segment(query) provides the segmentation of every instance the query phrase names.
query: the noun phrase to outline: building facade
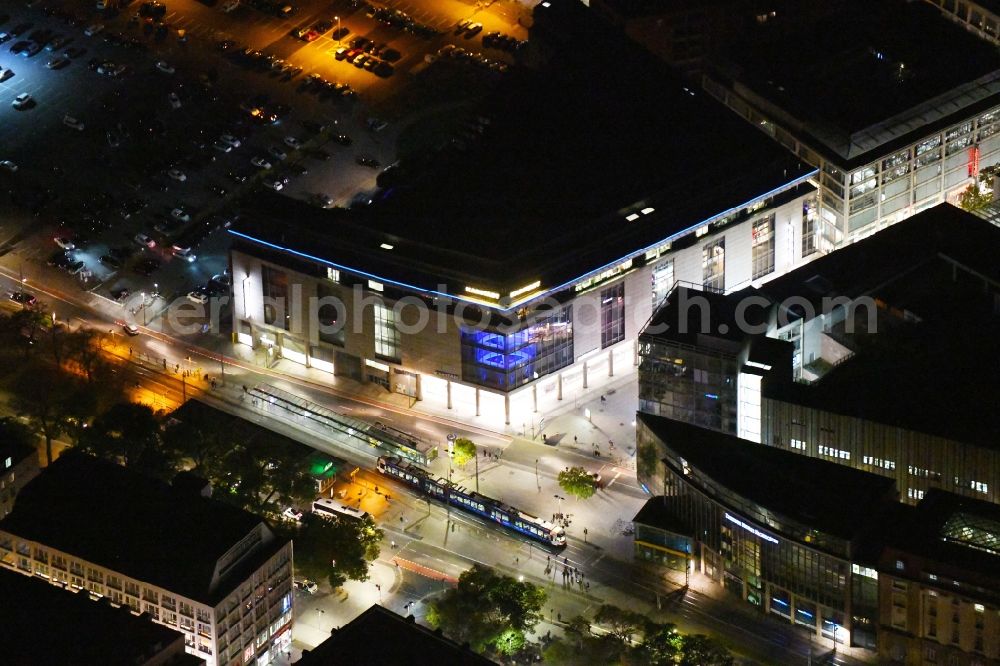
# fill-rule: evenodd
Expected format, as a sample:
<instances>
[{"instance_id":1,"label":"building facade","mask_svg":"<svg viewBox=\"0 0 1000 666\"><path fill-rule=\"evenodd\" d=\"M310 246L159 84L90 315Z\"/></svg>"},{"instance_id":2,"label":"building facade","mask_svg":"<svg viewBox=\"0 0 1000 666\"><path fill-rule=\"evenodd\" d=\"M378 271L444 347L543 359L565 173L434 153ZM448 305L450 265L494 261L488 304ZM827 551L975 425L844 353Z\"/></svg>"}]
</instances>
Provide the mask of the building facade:
<instances>
[{"instance_id":1,"label":"building facade","mask_svg":"<svg viewBox=\"0 0 1000 666\"><path fill-rule=\"evenodd\" d=\"M204 659L209 666L255 664L263 666L290 644L292 615L292 543L280 541L260 519L208 499L171 492L170 487L105 462L72 453L63 455L22 492L17 508L0 523L0 566L28 576L34 576L70 591L109 601L182 633L187 651ZM119 502L134 515L130 520L110 503ZM226 545L219 544L236 533L241 536ZM221 539L209 537L214 531Z\"/></svg>"},{"instance_id":2,"label":"building facade","mask_svg":"<svg viewBox=\"0 0 1000 666\"><path fill-rule=\"evenodd\" d=\"M34 448L19 446L11 442L0 442L0 519L9 514L13 508L16 497L19 491L40 472L38 453Z\"/></svg>"},{"instance_id":3,"label":"building facade","mask_svg":"<svg viewBox=\"0 0 1000 666\"><path fill-rule=\"evenodd\" d=\"M427 302L419 291L405 289L367 273L297 252L279 251L248 236L237 236L231 255L235 340L257 349L263 363L283 358L360 382L368 382L466 416L479 416L514 427L535 421L541 413L586 392L595 377L619 376L635 371L639 331L675 283L688 282L723 292L774 278L821 255L823 246L816 234L816 202L810 187L800 192L791 182L788 188L714 217L670 239L634 250L626 257L554 289L535 283L522 311L530 312L533 304L548 303L548 308L496 327L479 325L490 310L470 310L468 319L456 315L456 305L439 298ZM424 304L429 315L422 321L419 304ZM288 303L288 311L279 311L278 302Z\"/></svg>"},{"instance_id":4,"label":"building facade","mask_svg":"<svg viewBox=\"0 0 1000 666\"><path fill-rule=\"evenodd\" d=\"M975 182L981 171L1000 162L1000 66L985 42L954 28L924 4L860 3L845 2L844 23L772 27L766 21L744 36L762 42L770 34L787 47L778 58L776 49L761 50L760 59L741 60L735 45L703 78L703 89L745 120L818 169L820 237L834 246L852 242L941 202L957 204L963 191ZM928 53L967 54L974 66L958 62L924 62L915 54L919 48ZM961 16L976 16L975 4L942 0ZM920 46L909 50L901 46L905 35L921 34ZM923 100L912 93L921 88L928 91ZM786 58L788 50L797 52L798 58ZM853 65L833 72L843 62ZM807 70L817 76L799 77ZM886 102L898 98L898 105Z\"/></svg>"},{"instance_id":5,"label":"building facade","mask_svg":"<svg viewBox=\"0 0 1000 666\"><path fill-rule=\"evenodd\" d=\"M636 423L640 481L675 526L666 531L640 513L636 520L636 553L650 551L671 569L680 555L668 544L683 545L685 537L693 542L693 571L711 579L738 598L772 615L833 641L863 647L874 647L877 606L873 579L862 574L858 564L866 532L881 513L895 505L895 489L892 481L820 461L804 461L796 456L693 425L639 413ZM638 535L653 531L674 536L667 543L640 544ZM845 515L824 513L820 509L831 510L839 498ZM687 525L688 535L679 533Z\"/></svg>"}]
</instances>

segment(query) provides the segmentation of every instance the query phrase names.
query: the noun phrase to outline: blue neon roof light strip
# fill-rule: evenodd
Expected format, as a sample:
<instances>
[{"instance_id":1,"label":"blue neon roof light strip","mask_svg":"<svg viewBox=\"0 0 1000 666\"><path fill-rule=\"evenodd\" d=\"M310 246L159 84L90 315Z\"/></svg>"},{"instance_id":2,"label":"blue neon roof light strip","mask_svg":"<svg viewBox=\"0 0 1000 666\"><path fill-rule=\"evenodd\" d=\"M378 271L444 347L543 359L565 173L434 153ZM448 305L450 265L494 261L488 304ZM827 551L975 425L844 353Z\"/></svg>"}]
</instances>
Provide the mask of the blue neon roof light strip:
<instances>
[{"instance_id":1,"label":"blue neon roof light strip","mask_svg":"<svg viewBox=\"0 0 1000 666\"><path fill-rule=\"evenodd\" d=\"M414 285L378 275L270 242L229 228L228 233L267 247L298 256L377 281L425 294L463 301L502 312L508 312L523 306L530 301L518 303L514 306L504 307L465 297L460 294L452 294ZM617 265L632 257L638 256L652 249L692 232L716 219L748 206L755 201L769 197L780 192L798 186L819 173L817 168L805 174L744 203L712 216L657 242L623 256L536 295L531 300L538 299L577 283L587 277Z\"/></svg>"}]
</instances>

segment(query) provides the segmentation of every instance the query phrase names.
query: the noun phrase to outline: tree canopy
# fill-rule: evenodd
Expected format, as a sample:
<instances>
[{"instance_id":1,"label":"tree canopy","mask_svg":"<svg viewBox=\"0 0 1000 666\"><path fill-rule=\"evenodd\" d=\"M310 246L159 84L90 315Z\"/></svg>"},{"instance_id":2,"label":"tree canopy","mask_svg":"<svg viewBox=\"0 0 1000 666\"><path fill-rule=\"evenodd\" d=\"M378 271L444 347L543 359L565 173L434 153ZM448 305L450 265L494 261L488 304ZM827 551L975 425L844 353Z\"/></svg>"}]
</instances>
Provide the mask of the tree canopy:
<instances>
[{"instance_id":1,"label":"tree canopy","mask_svg":"<svg viewBox=\"0 0 1000 666\"><path fill-rule=\"evenodd\" d=\"M728 650L713 639L700 634L681 634L671 623L657 623L638 612L602 604L594 618L595 631L582 615L568 621L565 639L552 641L544 651L545 661L556 665L576 666L616 664L623 665L642 664L646 666L732 666L734 660Z\"/></svg>"},{"instance_id":2,"label":"tree canopy","mask_svg":"<svg viewBox=\"0 0 1000 666\"><path fill-rule=\"evenodd\" d=\"M477 453L476 445L470 440L466 438L458 438L453 443L452 452L453 450L453 463L458 466L463 466L476 457Z\"/></svg>"},{"instance_id":3,"label":"tree canopy","mask_svg":"<svg viewBox=\"0 0 1000 666\"><path fill-rule=\"evenodd\" d=\"M593 475L582 467L572 467L561 471L558 475L557 480L560 487L563 491L580 499L587 499L594 495L596 488L596 481Z\"/></svg>"},{"instance_id":4,"label":"tree canopy","mask_svg":"<svg viewBox=\"0 0 1000 666\"><path fill-rule=\"evenodd\" d=\"M511 654L524 646L524 637L542 618L541 611L546 599L546 593L542 588L495 572L491 568L476 564L460 576L457 586L431 602L427 617L428 622L458 642L468 642L477 652L490 649L502 654Z\"/></svg>"},{"instance_id":5,"label":"tree canopy","mask_svg":"<svg viewBox=\"0 0 1000 666\"><path fill-rule=\"evenodd\" d=\"M363 519L343 518L336 520L329 520L310 513L304 516L301 524L288 534L295 542L295 569L304 576L318 580L327 580L333 588L338 588L348 579L362 581L369 579L369 563L377 559L384 534L370 517Z\"/></svg>"}]
</instances>

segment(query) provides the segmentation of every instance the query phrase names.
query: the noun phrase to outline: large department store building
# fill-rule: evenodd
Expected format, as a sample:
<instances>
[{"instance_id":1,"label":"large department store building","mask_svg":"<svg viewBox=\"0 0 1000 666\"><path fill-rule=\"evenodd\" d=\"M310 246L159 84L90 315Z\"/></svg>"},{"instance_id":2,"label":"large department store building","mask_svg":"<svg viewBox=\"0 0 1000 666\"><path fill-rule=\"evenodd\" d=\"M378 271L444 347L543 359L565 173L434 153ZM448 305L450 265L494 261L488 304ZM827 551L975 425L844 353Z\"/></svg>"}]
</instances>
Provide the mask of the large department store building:
<instances>
[{"instance_id":1,"label":"large department store building","mask_svg":"<svg viewBox=\"0 0 1000 666\"><path fill-rule=\"evenodd\" d=\"M434 160L414 166L405 163L383 174L372 205L348 210L323 210L276 195L262 195L247 206L243 220L231 230L232 315L235 340L256 349L261 361L286 359L341 378L378 385L465 418L478 417L516 429L584 393L598 379L635 372L637 336L657 304L678 281L722 292L772 279L834 248L819 232L814 169L737 119L716 102L674 76L663 64L607 30L581 5L554 2L543 11L568 14L538 16L532 39L559 53L562 67L510 83L508 109L475 122L482 131L475 144L441 151ZM566 73L590 66L619 104L603 108ZM567 41L575 33L619 50L625 66L613 65ZM420 307L431 313L422 327Z\"/></svg>"}]
</instances>

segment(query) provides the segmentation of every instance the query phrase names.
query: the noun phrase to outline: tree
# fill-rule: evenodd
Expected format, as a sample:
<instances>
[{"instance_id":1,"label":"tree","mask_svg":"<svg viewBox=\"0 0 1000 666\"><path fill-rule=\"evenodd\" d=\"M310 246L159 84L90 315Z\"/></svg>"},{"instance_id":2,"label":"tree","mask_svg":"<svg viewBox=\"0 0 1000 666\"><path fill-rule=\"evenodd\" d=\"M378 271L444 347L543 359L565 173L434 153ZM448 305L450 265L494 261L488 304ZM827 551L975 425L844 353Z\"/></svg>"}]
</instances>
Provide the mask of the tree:
<instances>
[{"instance_id":1,"label":"tree","mask_svg":"<svg viewBox=\"0 0 1000 666\"><path fill-rule=\"evenodd\" d=\"M734 659L727 649L705 635L696 634L694 635L684 635L681 642L681 658L678 663L682 666L730 666L734 665Z\"/></svg>"},{"instance_id":2,"label":"tree","mask_svg":"<svg viewBox=\"0 0 1000 666\"><path fill-rule=\"evenodd\" d=\"M213 417L208 410L190 409L184 411L183 416L174 418L164 433L164 440L170 448L177 452L180 457L190 459L199 474L211 480L223 475L223 462L227 454L233 451L239 444L238 435L228 424Z\"/></svg>"},{"instance_id":3,"label":"tree","mask_svg":"<svg viewBox=\"0 0 1000 666\"><path fill-rule=\"evenodd\" d=\"M977 183L970 185L962 192L959 203L961 208L970 212L984 208L992 202L992 192L983 188Z\"/></svg>"},{"instance_id":4,"label":"tree","mask_svg":"<svg viewBox=\"0 0 1000 666\"><path fill-rule=\"evenodd\" d=\"M272 501L280 497L289 502L302 502L311 501L315 494L315 484L307 461L296 447L274 437L266 436L254 440L251 447L244 442L237 443L219 463L219 474L210 477L213 482L229 490L229 500L240 507L257 514L269 512L280 513L271 508Z\"/></svg>"},{"instance_id":5,"label":"tree","mask_svg":"<svg viewBox=\"0 0 1000 666\"><path fill-rule=\"evenodd\" d=\"M663 666L675 664L678 660L683 651L683 642L684 638L677 630L673 624L668 623L650 626L645 633L640 651L642 662L651 666Z\"/></svg>"},{"instance_id":6,"label":"tree","mask_svg":"<svg viewBox=\"0 0 1000 666\"><path fill-rule=\"evenodd\" d=\"M35 362L25 366L15 382L13 405L16 412L29 420L30 427L45 439L47 465L53 462L52 441L64 432L66 424L65 409L70 397L75 393L76 386L72 377L59 372L50 366Z\"/></svg>"},{"instance_id":7,"label":"tree","mask_svg":"<svg viewBox=\"0 0 1000 666\"><path fill-rule=\"evenodd\" d=\"M442 630L458 642L467 642L480 652L489 647L502 651L512 644L517 633L526 634L542 619L541 611L546 599L546 591L530 583L519 581L511 577L498 574L488 567L476 564L460 576L458 584L430 604L427 619L431 625Z\"/></svg>"},{"instance_id":8,"label":"tree","mask_svg":"<svg viewBox=\"0 0 1000 666\"><path fill-rule=\"evenodd\" d=\"M66 351L68 358L75 362L83 373L88 383L93 383L98 366L104 363L99 346L99 334L90 329L80 328L68 334L66 341Z\"/></svg>"},{"instance_id":9,"label":"tree","mask_svg":"<svg viewBox=\"0 0 1000 666\"><path fill-rule=\"evenodd\" d=\"M594 476L582 467L572 467L559 472L557 479L560 488L567 493L582 499L587 499L594 495L596 488L596 482Z\"/></svg>"},{"instance_id":10,"label":"tree","mask_svg":"<svg viewBox=\"0 0 1000 666\"><path fill-rule=\"evenodd\" d=\"M295 540L295 567L302 575L319 580L327 580L335 590L349 580L363 581L368 579L370 563L378 557L380 550L379 545L384 535L371 518L360 519L344 518L333 521L308 513L299 527L288 536Z\"/></svg>"},{"instance_id":11,"label":"tree","mask_svg":"<svg viewBox=\"0 0 1000 666\"><path fill-rule=\"evenodd\" d=\"M604 603L599 609L594 619L595 623L606 629L610 635L625 644L631 644L633 636L641 633L649 621L642 614Z\"/></svg>"},{"instance_id":12,"label":"tree","mask_svg":"<svg viewBox=\"0 0 1000 666\"><path fill-rule=\"evenodd\" d=\"M470 440L466 438L457 438L453 444L453 460L456 466L463 466L476 457L477 453L476 445Z\"/></svg>"},{"instance_id":13,"label":"tree","mask_svg":"<svg viewBox=\"0 0 1000 666\"><path fill-rule=\"evenodd\" d=\"M164 446L160 432L160 422L151 407L137 403L120 402L96 418L90 427L86 429L79 443L79 448L95 455L118 462L126 467L164 478L170 477L176 469L176 456Z\"/></svg>"}]
</instances>

